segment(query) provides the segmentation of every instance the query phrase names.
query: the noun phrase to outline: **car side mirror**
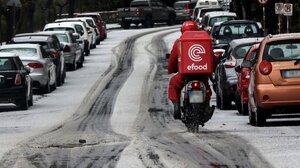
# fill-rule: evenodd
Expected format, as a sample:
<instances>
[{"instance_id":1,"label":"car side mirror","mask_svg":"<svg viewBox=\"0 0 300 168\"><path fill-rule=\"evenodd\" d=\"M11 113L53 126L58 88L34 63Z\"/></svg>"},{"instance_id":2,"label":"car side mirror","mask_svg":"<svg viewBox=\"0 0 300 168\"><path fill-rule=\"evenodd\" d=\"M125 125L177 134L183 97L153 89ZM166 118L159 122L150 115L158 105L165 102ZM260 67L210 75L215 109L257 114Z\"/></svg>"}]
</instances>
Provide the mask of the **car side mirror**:
<instances>
[{"instance_id":1,"label":"car side mirror","mask_svg":"<svg viewBox=\"0 0 300 168\"><path fill-rule=\"evenodd\" d=\"M75 39L79 39L80 37L78 33L73 33L73 35Z\"/></svg>"}]
</instances>

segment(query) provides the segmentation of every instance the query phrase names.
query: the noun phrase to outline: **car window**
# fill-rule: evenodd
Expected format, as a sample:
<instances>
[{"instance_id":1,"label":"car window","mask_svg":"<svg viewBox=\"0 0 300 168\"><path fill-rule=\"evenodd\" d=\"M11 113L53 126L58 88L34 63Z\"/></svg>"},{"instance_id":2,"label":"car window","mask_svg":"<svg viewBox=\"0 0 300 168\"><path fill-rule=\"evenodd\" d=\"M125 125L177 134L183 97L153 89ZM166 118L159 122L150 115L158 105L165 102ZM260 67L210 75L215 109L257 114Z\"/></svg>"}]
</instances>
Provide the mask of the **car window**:
<instances>
[{"instance_id":1,"label":"car window","mask_svg":"<svg viewBox=\"0 0 300 168\"><path fill-rule=\"evenodd\" d=\"M175 3L174 5L174 9L177 10L185 10L187 5L189 4L183 3Z\"/></svg>"},{"instance_id":2,"label":"car window","mask_svg":"<svg viewBox=\"0 0 300 168\"><path fill-rule=\"evenodd\" d=\"M264 59L266 59L270 61L290 60L296 60L300 59L300 40L282 40L284 41L272 42L268 43L265 48L264 55Z\"/></svg>"},{"instance_id":3,"label":"car window","mask_svg":"<svg viewBox=\"0 0 300 168\"><path fill-rule=\"evenodd\" d=\"M60 42L65 42L69 43L69 40L67 35L65 34L56 34L57 37Z\"/></svg>"},{"instance_id":4,"label":"car window","mask_svg":"<svg viewBox=\"0 0 300 168\"><path fill-rule=\"evenodd\" d=\"M218 22L222 22L231 20L235 20L235 17L233 16L217 16L219 17L214 17L209 20L209 24L207 25L211 26L215 24L214 23Z\"/></svg>"},{"instance_id":5,"label":"car window","mask_svg":"<svg viewBox=\"0 0 300 168\"><path fill-rule=\"evenodd\" d=\"M38 56L36 48L5 48L0 50L2 51L0 52L9 52L14 53L20 57L20 58L25 57L36 57Z\"/></svg>"},{"instance_id":6,"label":"car window","mask_svg":"<svg viewBox=\"0 0 300 168\"><path fill-rule=\"evenodd\" d=\"M41 46L40 45L40 50L43 58L49 58L50 57L48 52Z\"/></svg>"},{"instance_id":7,"label":"car window","mask_svg":"<svg viewBox=\"0 0 300 168\"><path fill-rule=\"evenodd\" d=\"M81 35L83 35L84 31L82 26L80 25L75 25L76 32Z\"/></svg>"},{"instance_id":8,"label":"car window","mask_svg":"<svg viewBox=\"0 0 300 168\"><path fill-rule=\"evenodd\" d=\"M12 58L0 58L0 70L4 71L15 70L15 66L13 62Z\"/></svg>"},{"instance_id":9,"label":"car window","mask_svg":"<svg viewBox=\"0 0 300 168\"><path fill-rule=\"evenodd\" d=\"M130 6L133 7L148 7L149 6L147 1L133 1Z\"/></svg>"},{"instance_id":10,"label":"car window","mask_svg":"<svg viewBox=\"0 0 300 168\"><path fill-rule=\"evenodd\" d=\"M87 22L89 26L94 28L95 26L93 20L89 19L86 19L86 23Z\"/></svg>"},{"instance_id":11,"label":"car window","mask_svg":"<svg viewBox=\"0 0 300 168\"><path fill-rule=\"evenodd\" d=\"M244 45L236 46L232 52L232 56L233 56L237 59L243 59L246 55L247 51L249 50L252 45L253 44L248 44Z\"/></svg>"},{"instance_id":12,"label":"car window","mask_svg":"<svg viewBox=\"0 0 300 168\"><path fill-rule=\"evenodd\" d=\"M235 38L241 38L245 36L245 37L249 36L250 37L254 35L258 35L259 33L258 28L256 24L246 24L242 23L244 24L235 24L223 25L220 27L219 34L220 38L222 38L222 36L226 38L226 37Z\"/></svg>"}]
</instances>

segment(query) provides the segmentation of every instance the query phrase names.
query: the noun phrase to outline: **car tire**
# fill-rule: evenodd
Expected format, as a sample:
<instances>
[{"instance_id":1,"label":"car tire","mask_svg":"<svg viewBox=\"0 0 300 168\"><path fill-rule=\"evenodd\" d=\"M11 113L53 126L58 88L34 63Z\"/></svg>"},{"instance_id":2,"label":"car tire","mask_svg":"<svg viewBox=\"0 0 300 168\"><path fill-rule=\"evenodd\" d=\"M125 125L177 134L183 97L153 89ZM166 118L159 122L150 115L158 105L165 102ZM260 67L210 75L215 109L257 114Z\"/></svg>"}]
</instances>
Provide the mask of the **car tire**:
<instances>
[{"instance_id":1,"label":"car tire","mask_svg":"<svg viewBox=\"0 0 300 168\"><path fill-rule=\"evenodd\" d=\"M244 115L248 115L249 112L248 107L248 103L244 103L240 104L242 105L242 114Z\"/></svg>"},{"instance_id":2,"label":"car tire","mask_svg":"<svg viewBox=\"0 0 300 168\"><path fill-rule=\"evenodd\" d=\"M153 23L152 18L151 16L147 16L143 24L143 25L145 28L149 28L153 27Z\"/></svg>"},{"instance_id":3,"label":"car tire","mask_svg":"<svg viewBox=\"0 0 300 168\"><path fill-rule=\"evenodd\" d=\"M216 104L217 108L221 109L219 108L221 108L221 98L216 89Z\"/></svg>"},{"instance_id":4,"label":"car tire","mask_svg":"<svg viewBox=\"0 0 300 168\"><path fill-rule=\"evenodd\" d=\"M241 101L240 95L238 91L236 91L235 94L235 103L239 114L243 115L243 111Z\"/></svg>"},{"instance_id":5,"label":"car tire","mask_svg":"<svg viewBox=\"0 0 300 168\"><path fill-rule=\"evenodd\" d=\"M176 23L176 19L175 15L171 14L173 15L170 15L167 23L168 26L172 26Z\"/></svg>"},{"instance_id":6,"label":"car tire","mask_svg":"<svg viewBox=\"0 0 300 168\"><path fill-rule=\"evenodd\" d=\"M28 104L30 106L33 106L33 92L32 87L30 92Z\"/></svg>"},{"instance_id":7,"label":"car tire","mask_svg":"<svg viewBox=\"0 0 300 168\"><path fill-rule=\"evenodd\" d=\"M248 115L249 117L249 121L250 125L255 126L255 122L256 124L255 119L255 114L252 110L250 106L250 103L248 103L248 107L249 111Z\"/></svg>"},{"instance_id":8,"label":"car tire","mask_svg":"<svg viewBox=\"0 0 300 168\"><path fill-rule=\"evenodd\" d=\"M71 71L75 71L77 69L77 63L76 63L76 59L74 58L73 63L70 65L70 69ZM75 56L76 57L76 56Z\"/></svg>"},{"instance_id":9,"label":"car tire","mask_svg":"<svg viewBox=\"0 0 300 168\"><path fill-rule=\"evenodd\" d=\"M19 100L18 105L21 111L22 110L27 110L29 106L27 94L25 94L24 97Z\"/></svg>"},{"instance_id":10,"label":"car tire","mask_svg":"<svg viewBox=\"0 0 300 168\"><path fill-rule=\"evenodd\" d=\"M257 109L256 107L255 118L255 125L259 127L264 126L266 123L266 110L260 107L259 106L258 104L256 105Z\"/></svg>"},{"instance_id":11,"label":"car tire","mask_svg":"<svg viewBox=\"0 0 300 168\"><path fill-rule=\"evenodd\" d=\"M220 104L220 109L223 110L230 110L231 108L231 100L230 96L225 96L223 93L220 97L220 101L221 99Z\"/></svg>"},{"instance_id":12,"label":"car tire","mask_svg":"<svg viewBox=\"0 0 300 168\"><path fill-rule=\"evenodd\" d=\"M50 87L51 91L54 91L57 87L57 82L55 80L54 85L53 83Z\"/></svg>"},{"instance_id":13,"label":"car tire","mask_svg":"<svg viewBox=\"0 0 300 168\"><path fill-rule=\"evenodd\" d=\"M50 80L49 82L49 77L48 80L45 86L41 87L41 90L43 94L47 94L51 92L50 82L49 84Z\"/></svg>"}]
</instances>

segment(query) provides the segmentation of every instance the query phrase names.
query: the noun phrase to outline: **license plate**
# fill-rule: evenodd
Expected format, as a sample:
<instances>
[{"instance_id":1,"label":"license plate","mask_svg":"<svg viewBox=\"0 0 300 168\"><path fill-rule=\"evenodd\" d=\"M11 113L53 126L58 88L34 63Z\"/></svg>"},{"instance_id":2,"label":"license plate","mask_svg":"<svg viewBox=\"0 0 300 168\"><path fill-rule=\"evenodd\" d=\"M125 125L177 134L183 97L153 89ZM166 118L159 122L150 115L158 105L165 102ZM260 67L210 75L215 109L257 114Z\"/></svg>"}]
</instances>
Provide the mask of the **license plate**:
<instances>
[{"instance_id":1,"label":"license plate","mask_svg":"<svg viewBox=\"0 0 300 168\"><path fill-rule=\"evenodd\" d=\"M190 91L189 94L189 102L192 103L203 103L204 101L204 96L202 91Z\"/></svg>"},{"instance_id":2,"label":"license plate","mask_svg":"<svg viewBox=\"0 0 300 168\"><path fill-rule=\"evenodd\" d=\"M287 70L283 72L283 76L286 78L296 78L300 77L300 70Z\"/></svg>"},{"instance_id":3,"label":"license plate","mask_svg":"<svg viewBox=\"0 0 300 168\"><path fill-rule=\"evenodd\" d=\"M126 17L123 19L128 20L132 20L132 17Z\"/></svg>"}]
</instances>

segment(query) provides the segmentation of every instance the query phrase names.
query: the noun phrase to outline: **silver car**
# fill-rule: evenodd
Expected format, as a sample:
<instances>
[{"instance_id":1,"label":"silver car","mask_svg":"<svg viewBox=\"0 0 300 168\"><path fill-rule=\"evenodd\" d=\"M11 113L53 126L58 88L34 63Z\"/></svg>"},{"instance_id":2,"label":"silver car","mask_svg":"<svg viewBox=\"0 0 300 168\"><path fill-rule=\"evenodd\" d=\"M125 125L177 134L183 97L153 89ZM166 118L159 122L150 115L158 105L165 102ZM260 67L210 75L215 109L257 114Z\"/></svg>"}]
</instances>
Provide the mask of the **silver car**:
<instances>
[{"instance_id":1,"label":"silver car","mask_svg":"<svg viewBox=\"0 0 300 168\"><path fill-rule=\"evenodd\" d=\"M19 56L24 65L30 67L31 71L30 75L33 81L33 87L36 88L40 89L43 93L48 93L55 89L56 87L56 73L55 69L56 67L51 56L48 52L46 52L44 48L38 44L7 44L9 45L4 45L0 47L0 52L7 52L14 53Z\"/></svg>"},{"instance_id":2,"label":"silver car","mask_svg":"<svg viewBox=\"0 0 300 168\"><path fill-rule=\"evenodd\" d=\"M58 38L63 49L63 55L65 59L65 62L68 67L70 70L74 70L83 66L84 58L84 52L81 47L80 44L75 40L78 39L79 39L79 35L76 33L72 33L69 31L52 31Z\"/></svg>"}]
</instances>

